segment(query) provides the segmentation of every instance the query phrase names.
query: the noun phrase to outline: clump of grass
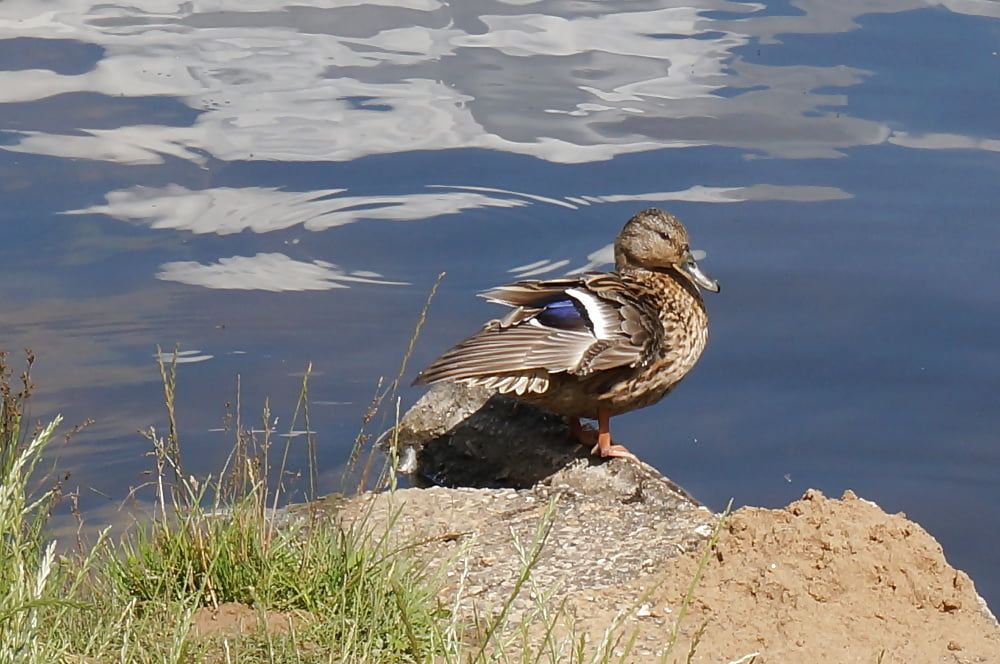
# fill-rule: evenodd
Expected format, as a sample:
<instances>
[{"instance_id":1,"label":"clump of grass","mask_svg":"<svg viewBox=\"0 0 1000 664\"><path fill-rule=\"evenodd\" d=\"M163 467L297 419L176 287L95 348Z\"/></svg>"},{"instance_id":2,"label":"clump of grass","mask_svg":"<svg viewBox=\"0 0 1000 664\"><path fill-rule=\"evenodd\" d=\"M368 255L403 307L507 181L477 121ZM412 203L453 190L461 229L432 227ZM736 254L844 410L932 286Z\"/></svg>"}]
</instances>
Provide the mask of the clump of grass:
<instances>
[{"instance_id":1,"label":"clump of grass","mask_svg":"<svg viewBox=\"0 0 1000 664\"><path fill-rule=\"evenodd\" d=\"M149 429L157 471L153 484L155 509L151 524L123 540L117 555L109 560L109 584L113 594L134 600L138 609L196 606L215 607L232 601L268 611L299 611L301 630L296 639L349 661L423 661L431 651L438 609L423 579L403 557L389 554L378 538L360 529L348 530L329 520L284 517L277 509L290 442L286 442L279 465L271 461L273 424L266 406L260 435L237 425L233 454L219 476L198 480L186 474L180 464L173 396L176 385L176 365L160 365L171 426L166 438ZM309 370L305 371L297 412L307 412Z\"/></svg>"},{"instance_id":2,"label":"clump of grass","mask_svg":"<svg viewBox=\"0 0 1000 664\"><path fill-rule=\"evenodd\" d=\"M55 602L53 589L58 582L55 566L54 543L44 544L40 532L51 496L48 491L32 501L28 493L28 482L60 419L58 417L22 445L5 448L10 453L0 477L0 586L7 590L0 596L0 661L11 661L18 657L46 652L39 634L39 609ZM16 429L0 431L4 446L11 445L11 435L16 433Z\"/></svg>"},{"instance_id":3,"label":"clump of grass","mask_svg":"<svg viewBox=\"0 0 1000 664\"><path fill-rule=\"evenodd\" d=\"M56 487L34 494L28 486L61 420L59 416L29 434L24 426L24 412L31 393L30 370L35 357L28 350L25 368L15 381L6 353L0 352L0 662L17 661L55 662L67 653L68 643L64 638L52 638L52 624L62 622L68 613L79 606L73 596L93 562L92 556L81 559L75 567L64 566L56 555L56 541L45 542L43 531L50 509L57 497Z\"/></svg>"},{"instance_id":4,"label":"clump of grass","mask_svg":"<svg viewBox=\"0 0 1000 664\"><path fill-rule=\"evenodd\" d=\"M75 553L57 554L56 543L44 541L44 527L57 492L55 487L32 496L29 486L59 423L59 418L26 437L22 419L31 386L27 370L16 380L0 354L0 662L109 661L148 662L221 661L321 661L422 662L444 653L440 623L445 614L434 599L434 590L406 557L388 549L385 538L362 527L343 528L330 518L284 516L278 508L284 488L290 436L278 462L272 462L274 421L265 405L262 428L256 432L237 423L232 453L220 473L200 480L186 473L181 461L181 441L173 399L177 385L176 362L160 363L169 426L165 437L148 430L154 468L149 482L138 491L152 491L152 515L115 543L102 533L94 546ZM199 611L209 611L229 601L249 606L261 620L245 634L198 637L190 630ZM293 618L290 630L268 630L268 615L280 612ZM308 433L307 369L297 411L305 416Z\"/></svg>"},{"instance_id":5,"label":"clump of grass","mask_svg":"<svg viewBox=\"0 0 1000 664\"><path fill-rule=\"evenodd\" d=\"M264 493L258 483L247 496L220 511L201 508L197 502L179 504L166 519L158 519L147 531L141 530L123 543L120 556L112 560L109 577L115 594L137 600L139 610L197 606L215 607L231 601L268 611L300 611L303 632L298 637L352 661L359 655L370 661L420 661L430 652L433 622L438 618L433 598L411 566L398 556L391 556L364 534L339 528L335 524L300 521L273 528L273 513L260 509Z\"/></svg>"},{"instance_id":6,"label":"clump of grass","mask_svg":"<svg viewBox=\"0 0 1000 664\"><path fill-rule=\"evenodd\" d=\"M0 476L7 477L11 472L18 458L23 452L28 441L21 425L25 409L32 391L30 373L35 360L33 353L27 349L24 369L14 378L14 369L10 366L8 353L0 350Z\"/></svg>"}]
</instances>

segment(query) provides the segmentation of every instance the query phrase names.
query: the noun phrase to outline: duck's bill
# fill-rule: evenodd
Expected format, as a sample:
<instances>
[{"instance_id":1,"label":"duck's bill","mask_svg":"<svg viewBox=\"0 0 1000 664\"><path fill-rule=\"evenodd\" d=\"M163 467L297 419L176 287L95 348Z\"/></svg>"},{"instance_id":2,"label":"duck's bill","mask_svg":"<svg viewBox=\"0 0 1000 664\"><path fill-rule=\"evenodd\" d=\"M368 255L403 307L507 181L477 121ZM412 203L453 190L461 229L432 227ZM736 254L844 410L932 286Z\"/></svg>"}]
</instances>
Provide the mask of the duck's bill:
<instances>
[{"instance_id":1,"label":"duck's bill","mask_svg":"<svg viewBox=\"0 0 1000 664\"><path fill-rule=\"evenodd\" d=\"M693 258L689 258L681 268L691 279L697 285L709 291L716 292L720 292L720 285L717 280L712 279L702 271Z\"/></svg>"}]
</instances>

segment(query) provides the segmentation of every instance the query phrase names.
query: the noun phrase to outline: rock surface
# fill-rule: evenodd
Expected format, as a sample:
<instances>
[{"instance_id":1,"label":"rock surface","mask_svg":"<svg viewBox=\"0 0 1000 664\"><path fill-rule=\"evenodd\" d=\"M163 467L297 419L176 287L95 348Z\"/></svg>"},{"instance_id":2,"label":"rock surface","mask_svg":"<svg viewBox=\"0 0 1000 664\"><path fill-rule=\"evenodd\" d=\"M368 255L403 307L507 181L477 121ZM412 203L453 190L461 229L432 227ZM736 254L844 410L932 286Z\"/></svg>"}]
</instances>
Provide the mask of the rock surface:
<instances>
[{"instance_id":1,"label":"rock surface","mask_svg":"<svg viewBox=\"0 0 1000 664\"><path fill-rule=\"evenodd\" d=\"M400 546L422 541L416 552L431 569L445 568L446 585L442 599L446 606L457 608L464 618L496 613L510 594L534 547L545 539L531 573L532 582L514 602L512 619L516 620L533 604L529 594L550 593L553 602L573 591L619 584L660 568L669 558L695 550L712 530L716 517L707 509L657 489L640 489L616 462L596 470L579 462L532 489L410 488L391 493L367 494L347 502L340 515L349 522L364 515L366 526L376 533L393 520L393 536Z\"/></svg>"},{"instance_id":2,"label":"rock surface","mask_svg":"<svg viewBox=\"0 0 1000 664\"><path fill-rule=\"evenodd\" d=\"M371 494L335 501L337 518L348 524L363 518L375 534L390 529L395 544L410 546L431 572L440 571L445 581L440 600L464 617L496 615L510 596L527 561L540 544L530 576L511 605L507 625L528 625L502 647L516 650L528 642L556 651L555 661L564 661L570 645L583 637L588 652L620 652L635 638L624 661L645 662L663 654L675 629L678 639L667 661L684 661L695 642L693 662L949 662L953 663L1000 662L1000 628L965 574L949 566L938 543L918 525L847 492L837 501L812 490L784 509L742 508L723 521L715 547L708 552L709 538L720 519L651 467L623 460L599 461L570 441L562 419L486 392L449 386L430 391L403 419L393 440L416 452L416 469L425 482L445 485Z\"/></svg>"}]
</instances>

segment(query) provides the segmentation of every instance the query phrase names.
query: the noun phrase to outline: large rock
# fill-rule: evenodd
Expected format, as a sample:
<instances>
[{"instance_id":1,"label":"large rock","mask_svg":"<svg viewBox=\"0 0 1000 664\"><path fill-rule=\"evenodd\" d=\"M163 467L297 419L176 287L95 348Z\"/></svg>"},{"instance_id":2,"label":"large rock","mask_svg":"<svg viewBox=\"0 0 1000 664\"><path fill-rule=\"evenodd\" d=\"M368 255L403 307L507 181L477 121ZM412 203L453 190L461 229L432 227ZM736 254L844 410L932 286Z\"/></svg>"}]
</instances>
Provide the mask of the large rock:
<instances>
[{"instance_id":1,"label":"large rock","mask_svg":"<svg viewBox=\"0 0 1000 664\"><path fill-rule=\"evenodd\" d=\"M364 528L412 551L429 571L443 574L442 604L456 609L461 619L490 618L507 603L530 559L530 575L511 604L502 648L516 650L524 645L556 651L550 658L562 662L571 646L582 641L590 654L609 648L615 662L631 640L625 662L659 661L673 632L678 636L669 661L705 662L794 662L1000 662L1000 629L968 577L948 564L934 538L901 515L891 515L848 492L838 501L812 491L784 509L743 508L724 521L712 556L702 557L719 518L650 466L626 460L599 461L570 439L564 420L530 406L480 390L445 385L431 390L408 412L388 440L409 451L419 484L435 485L317 502L345 526L364 521Z\"/></svg>"},{"instance_id":2,"label":"large rock","mask_svg":"<svg viewBox=\"0 0 1000 664\"><path fill-rule=\"evenodd\" d=\"M573 484L586 493L597 495L608 489L648 504L656 503L668 510L696 503L693 498L651 466L619 459L608 461L597 459L571 438L564 418L512 398L494 394L490 389L445 383L433 386L402 418L394 435L386 436L387 443L399 445L401 457L410 459L408 466L418 484L429 486L529 489L541 483L551 485L554 476L571 467L578 469L557 481Z\"/></svg>"},{"instance_id":3,"label":"large rock","mask_svg":"<svg viewBox=\"0 0 1000 664\"><path fill-rule=\"evenodd\" d=\"M449 560L460 551L468 566L449 570L451 599L459 595L459 580L464 589L457 606L470 616L474 605L481 614L500 608L524 565L521 555L537 541L542 526L547 538L532 572L533 584L553 592L555 600L572 590L601 587L631 579L656 568L671 557L696 549L711 532L717 517L649 465L621 459L600 460L570 438L564 418L481 388L444 384L434 386L402 418L395 433L386 440L400 445L400 456L416 458L411 465L417 483L426 487L362 495L348 503L344 515L366 514L370 526L388 522L395 514L394 537L427 542L421 549L429 565ZM532 602L526 593L514 603L515 616Z\"/></svg>"}]
</instances>

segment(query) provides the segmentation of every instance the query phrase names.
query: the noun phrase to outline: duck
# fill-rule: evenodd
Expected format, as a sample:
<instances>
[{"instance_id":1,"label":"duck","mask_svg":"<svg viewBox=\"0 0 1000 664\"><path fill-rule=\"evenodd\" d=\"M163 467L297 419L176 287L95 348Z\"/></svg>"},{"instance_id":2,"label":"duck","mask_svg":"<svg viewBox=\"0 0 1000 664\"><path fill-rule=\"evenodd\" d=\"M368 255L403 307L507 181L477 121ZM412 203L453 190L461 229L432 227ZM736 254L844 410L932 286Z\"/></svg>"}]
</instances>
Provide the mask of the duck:
<instances>
[{"instance_id":1,"label":"duck","mask_svg":"<svg viewBox=\"0 0 1000 664\"><path fill-rule=\"evenodd\" d=\"M566 417L572 437L590 447L592 456L637 459L625 446L612 442L610 418L657 403L673 390L697 363L708 342L708 314L700 290L720 292L720 284L701 270L692 253L687 230L675 215L653 207L636 213L628 220L614 241L615 270L552 279L523 281L497 287L480 294L485 300L512 308L504 317L487 321L479 331L447 350L418 374L413 384L426 385L447 381L483 386ZM597 431L582 426L581 419L597 420Z\"/></svg>"}]
</instances>

